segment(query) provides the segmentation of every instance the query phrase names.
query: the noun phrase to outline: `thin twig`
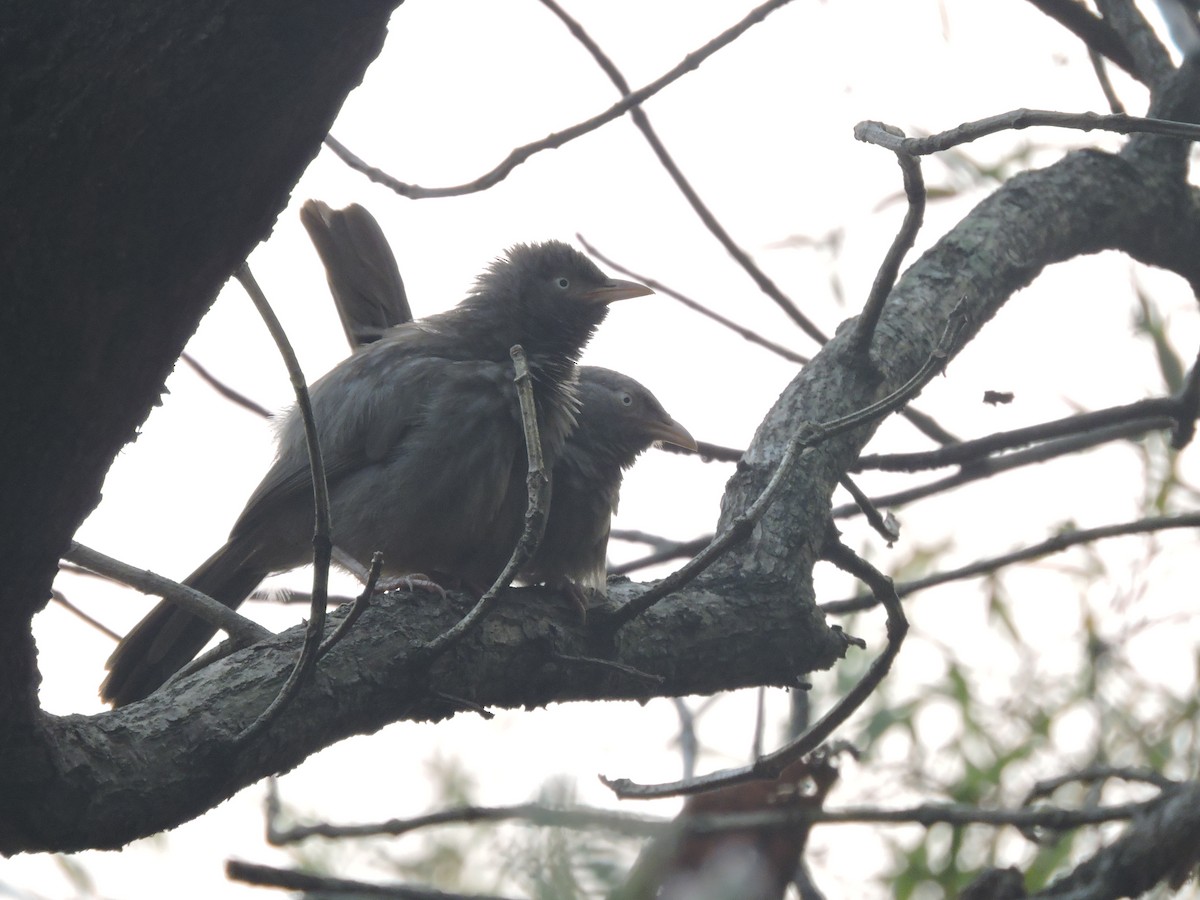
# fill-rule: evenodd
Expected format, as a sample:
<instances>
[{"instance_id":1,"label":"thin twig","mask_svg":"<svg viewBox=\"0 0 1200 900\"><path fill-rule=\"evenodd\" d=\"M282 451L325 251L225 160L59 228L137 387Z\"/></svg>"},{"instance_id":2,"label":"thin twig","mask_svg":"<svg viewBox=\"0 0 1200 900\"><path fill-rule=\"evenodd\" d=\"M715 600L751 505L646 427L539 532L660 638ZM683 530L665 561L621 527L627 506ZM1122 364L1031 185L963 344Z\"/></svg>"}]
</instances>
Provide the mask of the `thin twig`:
<instances>
[{"instance_id":1,"label":"thin twig","mask_svg":"<svg viewBox=\"0 0 1200 900\"><path fill-rule=\"evenodd\" d=\"M896 589L899 596L906 597L918 591L946 583L989 574L1013 564L1042 558L1079 545L1110 538L1150 533L1174 529L1200 527L1200 512L1175 516L1152 517L1125 523L1060 533L1044 541L1020 550L986 559L958 568L900 584ZM877 606L877 598L864 595L854 598L820 604L820 608L828 614L845 614L864 610Z\"/></svg>"},{"instance_id":2,"label":"thin twig","mask_svg":"<svg viewBox=\"0 0 1200 900\"><path fill-rule=\"evenodd\" d=\"M967 323L961 300L952 311L941 339L919 370L903 385L891 394L861 409L824 424L803 423L789 442L771 478L761 494L700 552L682 567L604 617L597 616L601 628L614 632L664 597L686 585L706 569L727 550L749 536L757 522L763 517L796 462L808 451L822 443L898 409L919 392L933 375L945 366Z\"/></svg>"},{"instance_id":3,"label":"thin twig","mask_svg":"<svg viewBox=\"0 0 1200 900\"><path fill-rule=\"evenodd\" d=\"M402 182L382 171L368 165L331 136L325 138L325 144L352 168L374 181L409 199L457 196L486 190L505 179L516 167L541 151L555 149L614 120L648 99L687 73L697 68L710 56L735 40L751 27L765 19L771 13L791 0L769 0L751 11L740 21L685 57L680 63L654 81L635 91L602 113L537 141L516 148L495 168L470 182L451 187L429 188Z\"/></svg>"},{"instance_id":4,"label":"thin twig","mask_svg":"<svg viewBox=\"0 0 1200 900\"><path fill-rule=\"evenodd\" d=\"M1036 782L1022 801L1022 806L1028 806L1036 800L1050 796L1060 788L1068 784L1101 782L1115 779L1131 782L1138 782L1152 785L1163 791L1179 787L1180 783L1164 776L1159 772L1146 767L1092 766L1086 768Z\"/></svg>"},{"instance_id":5,"label":"thin twig","mask_svg":"<svg viewBox=\"0 0 1200 900\"><path fill-rule=\"evenodd\" d=\"M682 776L684 780L691 780L695 775L695 766L699 751L699 743L695 726L697 716L684 698L674 697L672 701L680 723L679 733L677 739L681 754Z\"/></svg>"},{"instance_id":6,"label":"thin twig","mask_svg":"<svg viewBox=\"0 0 1200 900\"><path fill-rule=\"evenodd\" d=\"M749 766L721 771L671 784L639 785L627 779L610 780L602 776L601 781L619 797L644 799L691 794L750 781L777 777L784 768L818 747L867 700L887 674L903 643L909 626L891 580L832 536L824 549L824 557L867 583L887 610L886 625L887 643L860 680L823 716L800 736L772 753L758 758Z\"/></svg>"},{"instance_id":7,"label":"thin twig","mask_svg":"<svg viewBox=\"0 0 1200 900\"><path fill-rule=\"evenodd\" d=\"M299 842L315 836L334 839L367 837L384 835L396 837L427 828L446 825L488 823L520 819L534 825L582 830L601 829L636 837L655 837L671 826L670 820L605 809L582 807L558 808L532 803L495 807L463 806L405 819L394 819L384 822L355 825L340 825L320 823L282 828L269 817L267 840L276 847Z\"/></svg>"},{"instance_id":8,"label":"thin twig","mask_svg":"<svg viewBox=\"0 0 1200 900\"><path fill-rule=\"evenodd\" d=\"M95 629L115 641L120 641L122 636L88 614L68 600L66 596L60 590L51 589L51 599Z\"/></svg>"},{"instance_id":9,"label":"thin twig","mask_svg":"<svg viewBox=\"0 0 1200 900\"><path fill-rule=\"evenodd\" d=\"M487 616L497 603L500 595L535 552L544 530L549 502L550 480L543 460L531 377L523 348L515 344L511 350L527 452L528 467L527 484L528 498L524 529L506 565L495 581L474 606L459 622L414 652L414 663L428 664L442 654Z\"/></svg>"},{"instance_id":10,"label":"thin twig","mask_svg":"<svg viewBox=\"0 0 1200 900\"><path fill-rule=\"evenodd\" d=\"M1109 76L1104 56L1091 47L1087 47L1089 58L1107 104L1111 113L1116 114L1125 114L1125 109L1113 85Z\"/></svg>"},{"instance_id":11,"label":"thin twig","mask_svg":"<svg viewBox=\"0 0 1200 900\"><path fill-rule=\"evenodd\" d=\"M898 525L894 517L890 512L885 516L874 506L869 498L846 473L839 478L839 483L850 493L853 500L866 517L869 524L891 546L900 536Z\"/></svg>"},{"instance_id":12,"label":"thin twig","mask_svg":"<svg viewBox=\"0 0 1200 900\"><path fill-rule=\"evenodd\" d=\"M744 339L760 346L791 362L801 365L808 363L809 358L795 352L788 348L776 343L712 310L699 302L651 277L633 271L604 254L584 238L581 234L577 233L576 238L590 255L601 261L608 267L620 273L625 274L653 289L656 293L671 297L690 309L714 321L737 334Z\"/></svg>"},{"instance_id":13,"label":"thin twig","mask_svg":"<svg viewBox=\"0 0 1200 900\"><path fill-rule=\"evenodd\" d=\"M221 381L189 354L185 352L180 356L200 377L205 382L222 396L238 405L259 416L268 419L272 418L272 413L265 407Z\"/></svg>"},{"instance_id":14,"label":"thin twig","mask_svg":"<svg viewBox=\"0 0 1200 900\"><path fill-rule=\"evenodd\" d=\"M326 654L340 641L341 641L365 611L369 605L382 569L383 557L382 552L376 551L373 555L364 589L354 601L347 615L330 636L323 641L318 651L318 660Z\"/></svg>"},{"instance_id":15,"label":"thin twig","mask_svg":"<svg viewBox=\"0 0 1200 900\"><path fill-rule=\"evenodd\" d=\"M756 700L755 723L752 735L751 748L751 756L755 759L760 758L763 754L766 712L765 703L766 691L765 687L760 685L756 690Z\"/></svg>"},{"instance_id":16,"label":"thin twig","mask_svg":"<svg viewBox=\"0 0 1200 900\"><path fill-rule=\"evenodd\" d=\"M851 471L871 470L913 472L953 465L971 464L994 453L1006 451L1055 438L1090 432L1113 425L1127 423L1163 423L1170 419L1183 420L1187 418L1183 413L1184 406L1176 396L1146 399L1123 405L1085 413L1081 413L1034 425L997 433L947 446L932 451L863 456L852 465Z\"/></svg>"},{"instance_id":17,"label":"thin twig","mask_svg":"<svg viewBox=\"0 0 1200 900\"><path fill-rule=\"evenodd\" d=\"M1200 417L1200 349L1198 355L1186 377L1182 388L1177 395L1179 406L1176 423L1172 431L1171 448L1177 451L1184 449L1194 439L1197 418Z\"/></svg>"},{"instance_id":18,"label":"thin twig","mask_svg":"<svg viewBox=\"0 0 1200 900\"><path fill-rule=\"evenodd\" d=\"M897 137L889 125L872 121L860 122L854 129L854 135L859 140L877 145L896 152L917 156L933 154L999 132L1043 126L1086 131L1100 130L1121 134L1149 133L1200 141L1200 125L1160 119L1130 116L1125 114L1103 115L1091 112L1075 113L1025 109L1011 111L967 123L937 134L921 137Z\"/></svg>"},{"instance_id":19,"label":"thin twig","mask_svg":"<svg viewBox=\"0 0 1200 900\"><path fill-rule=\"evenodd\" d=\"M631 118L643 135L661 164L707 229L769 298L802 330L820 344L824 344L828 338L777 286L736 242L703 201L682 172L652 127L646 114L640 106L630 108ZM576 20L571 17L553 0L541 0L544 6L551 10L586 49L626 100L632 95L629 84L617 67Z\"/></svg>"},{"instance_id":20,"label":"thin twig","mask_svg":"<svg viewBox=\"0 0 1200 900\"><path fill-rule=\"evenodd\" d=\"M937 824L1010 826L1020 828L1038 828L1063 831L1085 825L1094 825L1135 818L1158 807L1165 799L1160 796L1146 801L1076 809L1046 806L1026 809L985 809L969 804L924 804L908 808L847 807L839 809L802 809L705 816L698 816L688 822L688 830L705 833L798 822L833 824L883 824L932 826Z\"/></svg>"},{"instance_id":21,"label":"thin twig","mask_svg":"<svg viewBox=\"0 0 1200 900\"><path fill-rule=\"evenodd\" d=\"M675 543L661 548L647 555L608 567L608 574L618 576L642 570L651 566L679 559L684 559L692 557L701 551L711 543L713 536L707 535L689 541Z\"/></svg>"},{"instance_id":22,"label":"thin twig","mask_svg":"<svg viewBox=\"0 0 1200 900\"><path fill-rule=\"evenodd\" d=\"M63 558L79 566L147 594L159 596L225 632L240 647L245 647L274 636L272 632L255 622L240 615L234 610L200 592L149 571L135 568L73 541Z\"/></svg>"},{"instance_id":23,"label":"thin twig","mask_svg":"<svg viewBox=\"0 0 1200 900\"><path fill-rule=\"evenodd\" d=\"M672 549L678 547L682 542L644 531L632 529L611 529L609 538L634 543L639 543L648 545L656 550Z\"/></svg>"},{"instance_id":24,"label":"thin twig","mask_svg":"<svg viewBox=\"0 0 1200 900\"><path fill-rule=\"evenodd\" d=\"M905 418L917 429L935 442L943 445L955 443L959 441L958 437L946 429L930 416L917 410L910 405L901 411L901 415Z\"/></svg>"},{"instance_id":25,"label":"thin twig","mask_svg":"<svg viewBox=\"0 0 1200 900\"><path fill-rule=\"evenodd\" d=\"M858 317L848 344L848 352L865 358L868 354L878 321L898 276L901 264L914 243L922 223L926 205L926 192L918 157L897 151L896 156L902 172L903 183L908 205L904 220L879 269L861 313ZM895 128L896 136L903 137L903 131Z\"/></svg>"},{"instance_id":26,"label":"thin twig","mask_svg":"<svg viewBox=\"0 0 1200 900\"><path fill-rule=\"evenodd\" d=\"M255 885L330 895L342 896L395 898L399 900L513 900L495 895L450 893L430 888L420 888L402 884L378 884L314 874L305 871L283 869L230 859L226 863L226 875L229 879Z\"/></svg>"},{"instance_id":27,"label":"thin twig","mask_svg":"<svg viewBox=\"0 0 1200 900\"><path fill-rule=\"evenodd\" d=\"M936 824L1009 826L1058 830L1129 819L1153 809L1163 800L1159 797L1133 803L1077 809L1044 805L1032 808L1006 809L987 809L971 804L933 803L897 808L862 806L836 808L805 807L737 813L719 813L691 816L681 821L592 807L555 808L532 803L490 807L462 806L410 818L355 825L323 823L285 827L279 824L280 808L277 793L272 801L269 787L267 807L267 841L274 846L284 846L316 837L335 839L387 836L398 837L427 828L518 820L537 826L585 830L601 829L632 837L657 837L679 830L696 833L713 833L802 822L840 824L919 825L929 827Z\"/></svg>"},{"instance_id":28,"label":"thin twig","mask_svg":"<svg viewBox=\"0 0 1200 900\"><path fill-rule=\"evenodd\" d=\"M307 385L298 361L282 326L246 263L241 263L235 274L251 299L271 334L287 370L297 401L296 409L303 423L314 495L313 576L313 594L304 643L292 671L277 695L264 711L235 738L235 745L243 746L264 730L292 701L316 664L325 623L332 544L328 489L317 429Z\"/></svg>"},{"instance_id":29,"label":"thin twig","mask_svg":"<svg viewBox=\"0 0 1200 900\"><path fill-rule=\"evenodd\" d=\"M1116 440L1140 437L1148 431L1159 430L1170 426L1173 420L1164 418L1160 420L1143 420L1113 426L1090 433L1084 433L1044 443L1024 451L1018 451L1002 457L982 460L948 476L923 485L871 498L871 503L877 507L897 507L991 476L1027 465L1040 463ZM851 517L861 513L861 509L854 503L836 506L831 513L835 519Z\"/></svg>"}]
</instances>

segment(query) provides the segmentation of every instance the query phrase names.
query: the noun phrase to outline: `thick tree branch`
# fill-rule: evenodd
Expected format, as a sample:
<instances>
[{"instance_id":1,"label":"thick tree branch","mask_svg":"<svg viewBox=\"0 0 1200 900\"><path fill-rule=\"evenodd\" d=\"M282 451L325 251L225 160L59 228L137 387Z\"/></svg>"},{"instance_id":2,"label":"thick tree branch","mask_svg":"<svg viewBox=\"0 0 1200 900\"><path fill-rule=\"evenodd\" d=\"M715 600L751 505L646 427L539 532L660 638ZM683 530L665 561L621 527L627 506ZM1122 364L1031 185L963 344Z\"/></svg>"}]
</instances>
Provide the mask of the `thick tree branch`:
<instances>
[{"instance_id":1,"label":"thick tree branch","mask_svg":"<svg viewBox=\"0 0 1200 900\"><path fill-rule=\"evenodd\" d=\"M112 460L156 403L167 375L225 279L268 231L347 95L381 47L393 1L355 0L331 5L321 0L269 0L249 5L226 0L173 4L136 0L114 6L71 0L60 3L19 2L20 27L0 29L0 210L0 269L5 275L0 310L0 417L6 424L0 443L0 544L7 562L0 597L9 624L0 635L0 719L31 719L36 708L36 659L27 623L49 595L58 559L78 526L98 502L100 485Z\"/></svg>"},{"instance_id":2,"label":"thick tree branch","mask_svg":"<svg viewBox=\"0 0 1200 900\"><path fill-rule=\"evenodd\" d=\"M0 748L0 854L117 846L186 821L267 775L293 767L315 751L354 734L370 733L395 720L437 721L459 712L462 704L446 701L446 694L485 707L517 708L576 700L624 699L709 693L746 685L794 686L801 673L828 668L846 649L844 637L826 627L814 609L796 610L786 597L765 604L762 593L730 588L725 594L695 586L668 598L625 627L614 643L603 643L579 621L575 608L536 589L510 590L482 626L452 645L430 668L420 664L423 645L459 621L473 600L455 592L446 601L425 592L377 597L268 731L257 741L235 753L236 735L270 702L289 673L305 634L302 625L212 664L134 704L94 716L41 716L36 732L8 735ZM562 663L558 657L603 657L629 668ZM639 586L613 583L609 603L626 603ZM662 684L649 684L638 672L661 676ZM329 617L336 623L349 611L344 608Z\"/></svg>"}]
</instances>

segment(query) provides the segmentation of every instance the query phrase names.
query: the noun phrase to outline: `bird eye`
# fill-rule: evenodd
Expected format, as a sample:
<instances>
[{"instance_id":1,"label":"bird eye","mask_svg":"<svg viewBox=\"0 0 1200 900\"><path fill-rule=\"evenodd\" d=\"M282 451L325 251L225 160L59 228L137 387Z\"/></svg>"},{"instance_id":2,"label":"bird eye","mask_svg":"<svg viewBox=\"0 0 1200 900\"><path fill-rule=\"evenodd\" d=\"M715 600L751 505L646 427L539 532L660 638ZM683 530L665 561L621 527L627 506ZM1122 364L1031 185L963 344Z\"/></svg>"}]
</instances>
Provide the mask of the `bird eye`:
<instances>
[{"instance_id":1,"label":"bird eye","mask_svg":"<svg viewBox=\"0 0 1200 900\"><path fill-rule=\"evenodd\" d=\"M570 282L568 278L564 277L559 277L556 283L559 288L566 291L570 286Z\"/></svg>"},{"instance_id":2,"label":"bird eye","mask_svg":"<svg viewBox=\"0 0 1200 900\"><path fill-rule=\"evenodd\" d=\"M623 405L627 407L633 405L633 400L632 396L628 393L621 393L621 401Z\"/></svg>"}]
</instances>

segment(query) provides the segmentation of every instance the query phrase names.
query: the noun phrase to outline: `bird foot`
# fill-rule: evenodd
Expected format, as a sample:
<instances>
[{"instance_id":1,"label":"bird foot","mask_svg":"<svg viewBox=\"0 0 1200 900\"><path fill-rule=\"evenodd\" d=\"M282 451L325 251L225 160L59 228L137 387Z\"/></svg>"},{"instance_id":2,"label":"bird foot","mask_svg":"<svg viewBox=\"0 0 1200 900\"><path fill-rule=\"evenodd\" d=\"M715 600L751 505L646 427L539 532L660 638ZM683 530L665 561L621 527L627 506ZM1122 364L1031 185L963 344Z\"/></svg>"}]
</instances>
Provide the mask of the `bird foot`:
<instances>
[{"instance_id":1,"label":"bird foot","mask_svg":"<svg viewBox=\"0 0 1200 900\"><path fill-rule=\"evenodd\" d=\"M376 593L380 594L398 590L404 590L410 592L422 591L436 594L443 600L447 599L447 589L428 576L421 573L414 573L409 575L390 577L379 580L376 585Z\"/></svg>"},{"instance_id":2,"label":"bird foot","mask_svg":"<svg viewBox=\"0 0 1200 900\"><path fill-rule=\"evenodd\" d=\"M584 624L587 620L587 613L594 590L579 585L569 580L565 580L563 584L558 587L570 600L579 618L579 623Z\"/></svg>"}]
</instances>

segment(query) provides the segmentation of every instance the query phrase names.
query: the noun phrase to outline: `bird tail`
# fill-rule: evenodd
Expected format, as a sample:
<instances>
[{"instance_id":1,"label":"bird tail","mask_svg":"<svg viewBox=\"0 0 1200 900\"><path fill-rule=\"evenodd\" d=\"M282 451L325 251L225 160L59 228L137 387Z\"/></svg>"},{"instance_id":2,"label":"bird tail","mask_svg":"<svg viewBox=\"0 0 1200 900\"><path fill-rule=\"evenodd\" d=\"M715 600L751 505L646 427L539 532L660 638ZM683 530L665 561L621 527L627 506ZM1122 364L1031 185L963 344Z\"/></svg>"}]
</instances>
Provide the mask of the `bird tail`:
<instances>
[{"instance_id":1,"label":"bird tail","mask_svg":"<svg viewBox=\"0 0 1200 900\"><path fill-rule=\"evenodd\" d=\"M126 705L149 695L196 656L217 631L216 627L164 599L122 639L106 663L109 673L100 687L100 698L116 707ZM242 549L228 542L186 579L184 583L231 608L237 608L269 573L248 561Z\"/></svg>"}]
</instances>

